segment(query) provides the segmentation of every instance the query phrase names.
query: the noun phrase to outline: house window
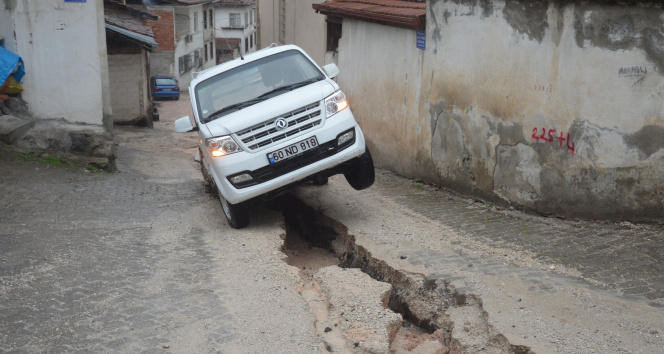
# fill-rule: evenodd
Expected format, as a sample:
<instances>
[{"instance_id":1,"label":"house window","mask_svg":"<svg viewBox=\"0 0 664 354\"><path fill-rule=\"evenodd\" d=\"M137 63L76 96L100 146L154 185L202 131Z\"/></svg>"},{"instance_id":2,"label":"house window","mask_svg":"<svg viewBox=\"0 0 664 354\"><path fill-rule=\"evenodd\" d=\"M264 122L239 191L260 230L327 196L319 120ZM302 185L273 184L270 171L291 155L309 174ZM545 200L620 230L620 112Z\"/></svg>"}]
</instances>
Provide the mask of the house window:
<instances>
[{"instance_id":1,"label":"house window","mask_svg":"<svg viewBox=\"0 0 664 354\"><path fill-rule=\"evenodd\" d=\"M211 42L210 41L209 46L210 59L213 60L214 58L213 42Z\"/></svg>"},{"instance_id":2,"label":"house window","mask_svg":"<svg viewBox=\"0 0 664 354\"><path fill-rule=\"evenodd\" d=\"M213 15L213 11L211 8L209 11L209 23L211 28L214 28Z\"/></svg>"},{"instance_id":3,"label":"house window","mask_svg":"<svg viewBox=\"0 0 664 354\"><path fill-rule=\"evenodd\" d=\"M189 54L182 56L178 58L179 73L184 73L190 70L194 67L194 57L191 52ZM193 52L198 54L198 51Z\"/></svg>"},{"instance_id":4,"label":"house window","mask_svg":"<svg viewBox=\"0 0 664 354\"><path fill-rule=\"evenodd\" d=\"M253 48L254 46L254 39L253 35L254 34L250 35L249 40L250 38L250 48Z\"/></svg>"},{"instance_id":5,"label":"house window","mask_svg":"<svg viewBox=\"0 0 664 354\"><path fill-rule=\"evenodd\" d=\"M208 27L208 23L206 13L207 12L203 11L203 25L204 29L207 29Z\"/></svg>"},{"instance_id":6,"label":"house window","mask_svg":"<svg viewBox=\"0 0 664 354\"><path fill-rule=\"evenodd\" d=\"M190 32L190 19L188 16L180 15L176 15L175 24L176 22L176 29L179 37L180 36L185 36L189 34Z\"/></svg>"},{"instance_id":7,"label":"house window","mask_svg":"<svg viewBox=\"0 0 664 354\"><path fill-rule=\"evenodd\" d=\"M194 24L193 29L194 27L194 32L198 32L198 20L199 22L198 17L198 12L194 12Z\"/></svg>"},{"instance_id":8,"label":"house window","mask_svg":"<svg viewBox=\"0 0 664 354\"><path fill-rule=\"evenodd\" d=\"M243 52L247 53L249 49L248 44L249 46L249 43L248 38L246 38L244 39L245 47L245 51Z\"/></svg>"},{"instance_id":9,"label":"house window","mask_svg":"<svg viewBox=\"0 0 664 354\"><path fill-rule=\"evenodd\" d=\"M281 43L285 43L285 39L286 31L285 27L286 25L286 5L285 0L279 0L279 40Z\"/></svg>"},{"instance_id":10,"label":"house window","mask_svg":"<svg viewBox=\"0 0 664 354\"><path fill-rule=\"evenodd\" d=\"M241 14L239 13L231 13L230 16L230 22L229 27L234 28L241 28L242 24L241 23Z\"/></svg>"},{"instance_id":11,"label":"house window","mask_svg":"<svg viewBox=\"0 0 664 354\"><path fill-rule=\"evenodd\" d=\"M245 24L249 25L250 21L249 23L249 13L247 12L245 12Z\"/></svg>"},{"instance_id":12,"label":"house window","mask_svg":"<svg viewBox=\"0 0 664 354\"><path fill-rule=\"evenodd\" d=\"M208 48L207 44L205 45L204 46L204 59L206 63L208 60Z\"/></svg>"},{"instance_id":13,"label":"house window","mask_svg":"<svg viewBox=\"0 0 664 354\"><path fill-rule=\"evenodd\" d=\"M200 59L200 54L199 50L195 50L193 53L193 65L197 67L201 66L202 63Z\"/></svg>"},{"instance_id":14,"label":"house window","mask_svg":"<svg viewBox=\"0 0 664 354\"><path fill-rule=\"evenodd\" d=\"M338 47L339 40L342 34L342 19L335 17L328 17L326 21L327 23L327 46L326 51L337 51Z\"/></svg>"}]
</instances>

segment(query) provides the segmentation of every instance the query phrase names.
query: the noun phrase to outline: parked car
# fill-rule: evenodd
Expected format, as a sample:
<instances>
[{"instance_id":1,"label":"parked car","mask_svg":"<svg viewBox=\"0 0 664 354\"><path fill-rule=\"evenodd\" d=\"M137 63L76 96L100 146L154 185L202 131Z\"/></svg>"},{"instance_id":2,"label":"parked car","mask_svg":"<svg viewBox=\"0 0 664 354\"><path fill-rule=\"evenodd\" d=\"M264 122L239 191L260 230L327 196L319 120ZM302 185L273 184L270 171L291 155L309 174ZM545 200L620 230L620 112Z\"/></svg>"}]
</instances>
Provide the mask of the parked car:
<instances>
[{"instance_id":1,"label":"parked car","mask_svg":"<svg viewBox=\"0 0 664 354\"><path fill-rule=\"evenodd\" d=\"M242 228L249 223L249 211L253 201L270 197L297 183L312 181L316 184L326 184L329 176L342 173L354 189L361 190L372 186L375 176L374 165L363 134L352 113L345 95L333 79L340 71L334 63L321 68L299 47L292 45L267 48L205 70L192 80L189 87L194 117L182 117L175 122L175 131L180 132L198 131L199 153L203 176L216 190L224 213L231 227Z\"/></svg>"},{"instance_id":2,"label":"parked car","mask_svg":"<svg viewBox=\"0 0 664 354\"><path fill-rule=\"evenodd\" d=\"M180 91L178 83L173 77L169 76L153 76L151 79L151 87L152 95L154 99L172 99L179 100L180 95Z\"/></svg>"}]
</instances>

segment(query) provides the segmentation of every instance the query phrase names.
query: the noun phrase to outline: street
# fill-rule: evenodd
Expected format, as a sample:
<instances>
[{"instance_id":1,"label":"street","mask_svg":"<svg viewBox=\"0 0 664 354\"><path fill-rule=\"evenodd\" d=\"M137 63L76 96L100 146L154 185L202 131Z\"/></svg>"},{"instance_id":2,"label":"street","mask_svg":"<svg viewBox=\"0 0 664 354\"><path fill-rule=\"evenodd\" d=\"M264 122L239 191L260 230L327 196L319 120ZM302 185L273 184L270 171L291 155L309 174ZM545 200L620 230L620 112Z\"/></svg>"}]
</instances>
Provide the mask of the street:
<instances>
[{"instance_id":1,"label":"street","mask_svg":"<svg viewBox=\"0 0 664 354\"><path fill-rule=\"evenodd\" d=\"M194 156L197 148L196 133L174 134L173 121L191 113L188 94L175 101L157 101L161 118L151 129L128 126L114 126L119 172L99 172L41 162L23 162L7 147L0 151L0 352L297 353L332 352L458 353L467 352L664 353L664 228L660 225L619 224L551 219L498 208L377 169L376 184L366 191L355 192L341 176L333 176L327 186L303 185L268 204L252 209L249 227L237 231L228 226L215 196L205 184Z\"/></svg>"}]
</instances>

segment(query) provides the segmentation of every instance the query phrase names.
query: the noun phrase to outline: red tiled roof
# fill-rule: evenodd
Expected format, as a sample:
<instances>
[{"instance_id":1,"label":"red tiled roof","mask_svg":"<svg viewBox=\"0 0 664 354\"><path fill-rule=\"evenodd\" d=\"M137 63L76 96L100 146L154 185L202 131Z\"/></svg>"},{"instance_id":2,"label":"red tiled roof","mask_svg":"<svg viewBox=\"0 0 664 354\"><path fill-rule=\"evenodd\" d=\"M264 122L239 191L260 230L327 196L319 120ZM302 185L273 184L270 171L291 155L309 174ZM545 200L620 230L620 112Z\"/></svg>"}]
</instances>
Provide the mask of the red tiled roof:
<instances>
[{"instance_id":1,"label":"red tiled roof","mask_svg":"<svg viewBox=\"0 0 664 354\"><path fill-rule=\"evenodd\" d=\"M151 37L155 36L151 27L143 25L140 21L136 20L124 19L116 18L110 15L105 15L105 23L128 30L133 32Z\"/></svg>"},{"instance_id":2,"label":"red tiled roof","mask_svg":"<svg viewBox=\"0 0 664 354\"><path fill-rule=\"evenodd\" d=\"M325 15L359 20L378 23L392 26L416 29L424 29L425 25L426 8L426 4L421 2L416 2L396 0L332 0L319 4L312 4L313 8L318 12Z\"/></svg>"}]
</instances>

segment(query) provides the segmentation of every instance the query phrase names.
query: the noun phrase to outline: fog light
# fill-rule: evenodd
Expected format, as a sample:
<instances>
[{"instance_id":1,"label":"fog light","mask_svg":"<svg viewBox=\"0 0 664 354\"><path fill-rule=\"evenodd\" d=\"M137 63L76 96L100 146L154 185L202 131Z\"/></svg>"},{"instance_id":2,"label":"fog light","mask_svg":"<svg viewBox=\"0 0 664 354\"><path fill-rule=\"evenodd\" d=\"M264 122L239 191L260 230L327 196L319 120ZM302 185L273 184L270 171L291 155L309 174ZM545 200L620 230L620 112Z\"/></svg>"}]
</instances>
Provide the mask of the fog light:
<instances>
[{"instance_id":1,"label":"fog light","mask_svg":"<svg viewBox=\"0 0 664 354\"><path fill-rule=\"evenodd\" d=\"M355 131L351 130L339 136L337 141L337 145L342 145L345 143L354 139L354 132Z\"/></svg>"},{"instance_id":2,"label":"fog light","mask_svg":"<svg viewBox=\"0 0 664 354\"><path fill-rule=\"evenodd\" d=\"M230 178L230 179L233 184L237 184L245 182L250 181L253 179L249 174L245 173L244 174L238 175Z\"/></svg>"}]
</instances>

